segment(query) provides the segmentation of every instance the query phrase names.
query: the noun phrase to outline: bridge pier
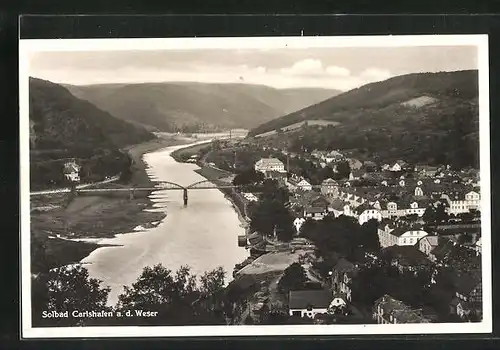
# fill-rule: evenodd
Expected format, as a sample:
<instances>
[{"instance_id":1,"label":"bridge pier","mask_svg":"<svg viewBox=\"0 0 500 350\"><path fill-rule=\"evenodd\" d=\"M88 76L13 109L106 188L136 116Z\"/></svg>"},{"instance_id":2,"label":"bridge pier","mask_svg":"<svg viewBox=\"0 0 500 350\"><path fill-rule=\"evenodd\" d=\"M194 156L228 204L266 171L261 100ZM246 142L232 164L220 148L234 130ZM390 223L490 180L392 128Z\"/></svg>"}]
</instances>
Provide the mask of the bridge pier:
<instances>
[{"instance_id":1,"label":"bridge pier","mask_svg":"<svg viewBox=\"0 0 500 350\"><path fill-rule=\"evenodd\" d=\"M188 201L188 196L187 189L183 189L183 195L184 207L187 207Z\"/></svg>"}]
</instances>

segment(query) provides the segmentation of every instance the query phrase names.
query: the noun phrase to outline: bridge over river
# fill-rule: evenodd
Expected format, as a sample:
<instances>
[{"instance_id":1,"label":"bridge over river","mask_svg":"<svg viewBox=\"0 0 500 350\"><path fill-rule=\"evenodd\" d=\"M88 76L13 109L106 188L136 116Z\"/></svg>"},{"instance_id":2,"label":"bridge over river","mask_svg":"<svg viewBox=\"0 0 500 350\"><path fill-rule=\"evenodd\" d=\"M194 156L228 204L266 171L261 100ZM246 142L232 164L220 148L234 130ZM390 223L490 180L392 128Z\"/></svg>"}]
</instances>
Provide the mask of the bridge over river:
<instances>
[{"instance_id":1,"label":"bridge over river","mask_svg":"<svg viewBox=\"0 0 500 350\"><path fill-rule=\"evenodd\" d=\"M68 193L72 192L78 194L93 193L130 192L130 198L133 199L135 192L143 191L172 190L182 191L183 193L184 206L187 206L188 202L188 191L195 190L223 189L235 188L239 186L232 185L232 177L230 177L211 180L204 180L196 182L186 186L181 185L177 183L166 181L159 182L155 187L114 187L106 188L99 184L99 188L78 187L57 189L48 191L42 191L29 193L31 196L52 194L57 193Z\"/></svg>"}]
</instances>

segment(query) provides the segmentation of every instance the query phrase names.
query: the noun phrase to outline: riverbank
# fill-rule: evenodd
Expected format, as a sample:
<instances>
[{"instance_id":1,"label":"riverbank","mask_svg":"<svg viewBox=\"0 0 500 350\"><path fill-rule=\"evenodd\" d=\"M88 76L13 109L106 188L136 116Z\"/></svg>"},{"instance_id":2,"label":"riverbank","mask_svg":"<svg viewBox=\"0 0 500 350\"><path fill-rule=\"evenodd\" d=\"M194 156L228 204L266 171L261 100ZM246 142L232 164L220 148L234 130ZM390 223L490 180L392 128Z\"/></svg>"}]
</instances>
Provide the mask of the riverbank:
<instances>
[{"instance_id":1,"label":"riverbank","mask_svg":"<svg viewBox=\"0 0 500 350\"><path fill-rule=\"evenodd\" d=\"M37 245L33 249L43 249L43 256L34 256L32 260L32 266L39 266L40 262L35 260L43 259L48 268L52 268L78 262L103 245L99 244L100 239L113 237L119 234L133 232L137 227L150 228L165 218L165 213L149 211L145 209L153 209L153 203L149 198L149 192L136 193L133 199L129 199L129 192L119 192L114 194L98 195L86 195L74 196L70 194L41 196L31 203L33 208L40 207L49 208L49 210L33 210L31 216L31 232L33 244ZM128 152L132 160L130 180L125 184L112 184L117 187L130 186L152 186L153 182L146 173L146 165L142 158L144 154L171 146L187 144L196 140L179 136L160 137L144 143L127 147L124 151ZM90 238L94 242L84 242Z\"/></svg>"}]
</instances>

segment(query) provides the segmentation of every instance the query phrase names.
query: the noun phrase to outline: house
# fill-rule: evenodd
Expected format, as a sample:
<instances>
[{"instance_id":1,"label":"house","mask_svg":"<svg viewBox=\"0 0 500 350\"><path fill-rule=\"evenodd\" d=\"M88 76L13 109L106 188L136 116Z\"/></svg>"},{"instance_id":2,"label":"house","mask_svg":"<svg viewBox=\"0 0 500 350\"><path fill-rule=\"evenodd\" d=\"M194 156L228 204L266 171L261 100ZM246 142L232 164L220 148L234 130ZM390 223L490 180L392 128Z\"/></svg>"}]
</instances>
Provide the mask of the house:
<instances>
[{"instance_id":1,"label":"house","mask_svg":"<svg viewBox=\"0 0 500 350\"><path fill-rule=\"evenodd\" d=\"M289 316L295 316L313 318L317 315L327 313L334 299L332 293L326 290L302 290L298 291L289 291Z\"/></svg>"},{"instance_id":2,"label":"house","mask_svg":"<svg viewBox=\"0 0 500 350\"><path fill-rule=\"evenodd\" d=\"M345 296L346 301L350 302L352 298L352 279L357 275L358 269L357 265L354 264L344 258L340 258L337 263L334 267L332 271L332 288L335 293L340 293Z\"/></svg>"},{"instance_id":3,"label":"house","mask_svg":"<svg viewBox=\"0 0 500 350\"><path fill-rule=\"evenodd\" d=\"M365 171L365 172L369 173L373 173L378 171L378 166L375 162L371 161L366 161L363 163L363 167Z\"/></svg>"},{"instance_id":4,"label":"house","mask_svg":"<svg viewBox=\"0 0 500 350\"><path fill-rule=\"evenodd\" d=\"M79 171L80 173L81 166L76 163L76 161L70 161L65 163L63 170L64 175L69 181L74 182L79 182L80 180L80 176Z\"/></svg>"},{"instance_id":5,"label":"house","mask_svg":"<svg viewBox=\"0 0 500 350\"><path fill-rule=\"evenodd\" d=\"M456 215L457 214L470 212L472 210L480 210L480 194L479 189L472 189L462 188L462 189L446 192L448 193L443 194L443 198L447 200L448 206L448 213Z\"/></svg>"},{"instance_id":6,"label":"house","mask_svg":"<svg viewBox=\"0 0 500 350\"><path fill-rule=\"evenodd\" d=\"M339 183L331 178L329 178L324 180L321 184L321 193L328 196L337 197L339 193Z\"/></svg>"},{"instance_id":7,"label":"house","mask_svg":"<svg viewBox=\"0 0 500 350\"><path fill-rule=\"evenodd\" d=\"M438 239L438 245L431 250L428 255L429 260L430 260L435 263L440 263L447 261L454 246L454 243L448 239L444 238L446 239Z\"/></svg>"},{"instance_id":8,"label":"house","mask_svg":"<svg viewBox=\"0 0 500 350\"><path fill-rule=\"evenodd\" d=\"M333 298L330 304L329 310L327 310L331 313L336 314L342 314L346 311L347 305L346 296L342 293L337 293L333 292Z\"/></svg>"},{"instance_id":9,"label":"house","mask_svg":"<svg viewBox=\"0 0 500 350\"><path fill-rule=\"evenodd\" d=\"M327 200L321 197L316 197L315 199L311 200L307 206L305 206L303 213L304 218L310 218L316 220L320 220L324 218L324 216L328 215L329 211L328 209L329 203Z\"/></svg>"},{"instance_id":10,"label":"house","mask_svg":"<svg viewBox=\"0 0 500 350\"><path fill-rule=\"evenodd\" d=\"M439 168L434 166L422 165L416 165L414 170L417 176L424 177L433 177L436 175L439 170Z\"/></svg>"},{"instance_id":11,"label":"house","mask_svg":"<svg viewBox=\"0 0 500 350\"><path fill-rule=\"evenodd\" d=\"M310 191L312 190L312 186L307 180L302 177L289 177L291 178L287 179L286 184L290 191L294 191L298 190L305 191Z\"/></svg>"},{"instance_id":12,"label":"house","mask_svg":"<svg viewBox=\"0 0 500 350\"><path fill-rule=\"evenodd\" d=\"M341 153L338 151L334 150L330 152L322 159L327 163L338 162L344 160L345 160L345 156Z\"/></svg>"},{"instance_id":13,"label":"house","mask_svg":"<svg viewBox=\"0 0 500 350\"><path fill-rule=\"evenodd\" d=\"M363 167L363 163L362 163L358 160L354 158L350 158L346 161L348 161L350 168L350 169L354 170L358 170L362 168Z\"/></svg>"},{"instance_id":14,"label":"house","mask_svg":"<svg viewBox=\"0 0 500 350\"><path fill-rule=\"evenodd\" d=\"M257 171L261 172L265 174L270 171L285 172L285 167L283 163L279 159L275 158L263 158L256 162L254 167L256 172Z\"/></svg>"},{"instance_id":15,"label":"house","mask_svg":"<svg viewBox=\"0 0 500 350\"><path fill-rule=\"evenodd\" d=\"M328 152L326 151L315 150L311 152L311 156L315 158L320 160L325 158L327 156Z\"/></svg>"},{"instance_id":16,"label":"house","mask_svg":"<svg viewBox=\"0 0 500 350\"><path fill-rule=\"evenodd\" d=\"M287 173L283 171L269 171L265 172L265 177L271 179L273 179L278 181L278 183L283 184L286 182L287 177Z\"/></svg>"},{"instance_id":17,"label":"house","mask_svg":"<svg viewBox=\"0 0 500 350\"><path fill-rule=\"evenodd\" d=\"M480 255L482 251L482 242L481 237L476 241L475 246L475 250L477 255Z\"/></svg>"},{"instance_id":18,"label":"house","mask_svg":"<svg viewBox=\"0 0 500 350\"><path fill-rule=\"evenodd\" d=\"M434 235L428 235L419 240L418 245L419 243L419 250L423 253L427 255L431 260L432 261L431 257L431 253L438 245L438 236Z\"/></svg>"},{"instance_id":19,"label":"house","mask_svg":"<svg viewBox=\"0 0 500 350\"><path fill-rule=\"evenodd\" d=\"M400 159L393 164L387 170L394 172L398 172L406 170L408 168L408 164Z\"/></svg>"},{"instance_id":20,"label":"house","mask_svg":"<svg viewBox=\"0 0 500 350\"><path fill-rule=\"evenodd\" d=\"M360 169L361 170L351 170L350 174L349 175L349 180L358 180L362 178L365 173L365 171Z\"/></svg>"},{"instance_id":21,"label":"house","mask_svg":"<svg viewBox=\"0 0 500 350\"><path fill-rule=\"evenodd\" d=\"M367 204L363 204L355 208L355 209L358 215L358 219L359 225L362 225L372 219L374 219L380 222L382 220L382 216L381 212L372 206L371 206Z\"/></svg>"},{"instance_id":22,"label":"house","mask_svg":"<svg viewBox=\"0 0 500 350\"><path fill-rule=\"evenodd\" d=\"M429 260L425 254L418 250L418 247L412 246L399 246L395 245L383 249L383 253L387 256L390 257L391 265L397 268L401 273L405 272L411 272L415 273L419 270L426 268L429 268L432 264Z\"/></svg>"},{"instance_id":23,"label":"house","mask_svg":"<svg viewBox=\"0 0 500 350\"><path fill-rule=\"evenodd\" d=\"M305 223L306 219L304 217L294 218L293 224L295 228L297 233L299 233L302 226Z\"/></svg>"},{"instance_id":24,"label":"house","mask_svg":"<svg viewBox=\"0 0 500 350\"><path fill-rule=\"evenodd\" d=\"M401 301L396 299L389 295L386 294L375 301L373 309L373 319L379 324L393 324L416 323L430 323L432 322L430 318L425 317L421 311L413 309Z\"/></svg>"},{"instance_id":25,"label":"house","mask_svg":"<svg viewBox=\"0 0 500 350\"><path fill-rule=\"evenodd\" d=\"M339 217L339 216L344 214L344 208L346 204L345 202L339 199L334 199L329 203L328 207L328 211L333 213L335 217Z\"/></svg>"},{"instance_id":26,"label":"house","mask_svg":"<svg viewBox=\"0 0 500 350\"><path fill-rule=\"evenodd\" d=\"M401 246L412 246L416 244L422 238L429 234L420 227L422 226L416 225L411 226L404 225L393 227L389 225L385 225L385 227L378 229L378 234L380 243L382 248L389 247L394 245Z\"/></svg>"}]
</instances>

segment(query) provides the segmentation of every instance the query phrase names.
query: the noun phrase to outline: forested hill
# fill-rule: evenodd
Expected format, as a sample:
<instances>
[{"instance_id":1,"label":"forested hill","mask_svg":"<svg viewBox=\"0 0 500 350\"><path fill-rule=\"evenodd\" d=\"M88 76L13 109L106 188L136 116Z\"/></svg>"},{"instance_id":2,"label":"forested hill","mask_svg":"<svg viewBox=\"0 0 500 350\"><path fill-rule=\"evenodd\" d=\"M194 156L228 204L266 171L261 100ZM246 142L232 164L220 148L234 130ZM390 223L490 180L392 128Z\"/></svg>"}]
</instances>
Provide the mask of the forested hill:
<instances>
[{"instance_id":1,"label":"forested hill","mask_svg":"<svg viewBox=\"0 0 500 350\"><path fill-rule=\"evenodd\" d=\"M277 89L263 85L181 82L166 82L164 83L110 84L79 86L65 85L75 96L90 101L98 107L109 112L117 118L144 125L152 130L193 132L198 131L210 131L231 128L253 128L264 122L317 103L338 94L337 90L309 88L293 89Z\"/></svg>"},{"instance_id":2,"label":"forested hill","mask_svg":"<svg viewBox=\"0 0 500 350\"><path fill-rule=\"evenodd\" d=\"M478 75L476 70L465 71L430 73L418 73L399 76L380 82L372 83L339 95L312 106L266 123L252 130L249 135L253 136L280 129L295 123L318 119L339 122L337 126L324 127L319 131L312 127L305 127L287 135L287 139L296 146L309 148L344 149L358 149L368 157L379 156L386 160L403 158L413 162L444 163L452 163L459 167L471 165L476 166L478 162L479 109L478 104Z\"/></svg>"},{"instance_id":3,"label":"forested hill","mask_svg":"<svg viewBox=\"0 0 500 350\"><path fill-rule=\"evenodd\" d=\"M34 136L36 140L33 145L36 150L62 148L66 149L86 147L87 146L95 148L103 147L112 148L119 148L126 145L138 143L151 139L155 136L144 129L118 119L107 112L101 110L89 102L75 97L65 88L57 84L47 81L34 78L30 78L29 90L30 98L30 120L33 124Z\"/></svg>"},{"instance_id":4,"label":"forested hill","mask_svg":"<svg viewBox=\"0 0 500 350\"><path fill-rule=\"evenodd\" d=\"M142 127L138 127L118 119L94 106L89 102L76 98L65 88L57 84L30 77L29 86L30 151L31 157L30 161L32 176L32 187L41 188L60 185L65 181L62 175L63 162L69 158L76 158L83 167L83 180L100 179L107 175L114 175L127 166L128 158L118 150L127 145L143 142L156 137Z\"/></svg>"}]
</instances>

